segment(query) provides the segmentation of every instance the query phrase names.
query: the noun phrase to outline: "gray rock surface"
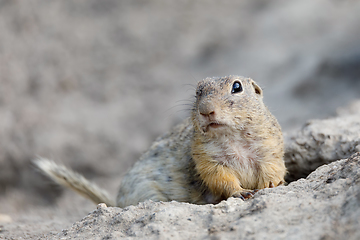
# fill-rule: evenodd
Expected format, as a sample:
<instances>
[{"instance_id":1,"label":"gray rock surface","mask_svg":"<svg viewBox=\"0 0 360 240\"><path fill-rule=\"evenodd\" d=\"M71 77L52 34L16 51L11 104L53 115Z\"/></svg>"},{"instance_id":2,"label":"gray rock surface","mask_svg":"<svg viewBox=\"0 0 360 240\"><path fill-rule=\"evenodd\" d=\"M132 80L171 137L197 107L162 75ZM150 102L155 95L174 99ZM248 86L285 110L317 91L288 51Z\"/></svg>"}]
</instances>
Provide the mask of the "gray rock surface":
<instances>
[{"instance_id":1,"label":"gray rock surface","mask_svg":"<svg viewBox=\"0 0 360 240\"><path fill-rule=\"evenodd\" d=\"M174 202L153 202L149 201L122 209L103 206L99 205L97 209L59 234L47 235L55 239L116 239L120 238L145 239L360 239L360 222L360 152L347 159L340 160L321 167L312 173L305 179L300 179L286 186L261 190L253 198L246 201L231 198L216 205L196 205Z\"/></svg>"},{"instance_id":2,"label":"gray rock surface","mask_svg":"<svg viewBox=\"0 0 360 240\"><path fill-rule=\"evenodd\" d=\"M360 114L354 114L323 120L312 120L307 122L300 131L292 134L287 134L285 137L286 148L285 146L285 161L289 173L287 176L287 181L291 182L302 177L306 177L309 173L318 167L336 160L348 157L353 154L360 151Z\"/></svg>"}]
</instances>

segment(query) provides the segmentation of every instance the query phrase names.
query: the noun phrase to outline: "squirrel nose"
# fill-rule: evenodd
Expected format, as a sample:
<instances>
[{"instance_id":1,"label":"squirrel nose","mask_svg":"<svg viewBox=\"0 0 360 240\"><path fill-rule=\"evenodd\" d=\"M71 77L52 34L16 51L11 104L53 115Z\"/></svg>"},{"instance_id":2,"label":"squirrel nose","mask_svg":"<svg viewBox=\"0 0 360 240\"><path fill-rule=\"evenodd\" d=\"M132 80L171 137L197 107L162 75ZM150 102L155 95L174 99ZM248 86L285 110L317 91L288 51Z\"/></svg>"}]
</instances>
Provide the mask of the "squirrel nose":
<instances>
[{"instance_id":1,"label":"squirrel nose","mask_svg":"<svg viewBox=\"0 0 360 240\"><path fill-rule=\"evenodd\" d=\"M215 107L211 102L207 101L203 102L201 102L199 106L199 113L202 115L206 117L207 116L214 116L215 114Z\"/></svg>"}]
</instances>

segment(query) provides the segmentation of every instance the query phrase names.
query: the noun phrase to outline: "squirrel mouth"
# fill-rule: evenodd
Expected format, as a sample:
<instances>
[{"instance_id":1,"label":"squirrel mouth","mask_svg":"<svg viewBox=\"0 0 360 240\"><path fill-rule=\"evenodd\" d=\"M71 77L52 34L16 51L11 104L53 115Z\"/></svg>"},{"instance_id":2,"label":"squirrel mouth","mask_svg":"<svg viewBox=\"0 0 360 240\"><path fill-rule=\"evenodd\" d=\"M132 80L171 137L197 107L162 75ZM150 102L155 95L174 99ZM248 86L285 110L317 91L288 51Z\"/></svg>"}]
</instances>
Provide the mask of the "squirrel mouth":
<instances>
[{"instance_id":1,"label":"squirrel mouth","mask_svg":"<svg viewBox=\"0 0 360 240\"><path fill-rule=\"evenodd\" d=\"M203 128L204 132L206 132L210 130L211 129L215 129L226 126L227 125L217 122L211 122Z\"/></svg>"}]
</instances>

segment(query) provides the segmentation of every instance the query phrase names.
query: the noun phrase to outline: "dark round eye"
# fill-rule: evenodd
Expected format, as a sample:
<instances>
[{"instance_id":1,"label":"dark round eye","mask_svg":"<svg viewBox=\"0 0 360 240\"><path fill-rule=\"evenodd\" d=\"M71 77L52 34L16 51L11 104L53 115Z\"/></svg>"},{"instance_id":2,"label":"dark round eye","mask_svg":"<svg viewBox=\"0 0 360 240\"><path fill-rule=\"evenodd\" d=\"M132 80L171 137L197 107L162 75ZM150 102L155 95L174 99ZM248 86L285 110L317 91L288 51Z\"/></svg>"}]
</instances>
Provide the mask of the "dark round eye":
<instances>
[{"instance_id":1,"label":"dark round eye","mask_svg":"<svg viewBox=\"0 0 360 240\"><path fill-rule=\"evenodd\" d=\"M242 91L243 90L242 87L241 83L237 81L235 83L234 81L232 88L231 93L237 93Z\"/></svg>"}]
</instances>

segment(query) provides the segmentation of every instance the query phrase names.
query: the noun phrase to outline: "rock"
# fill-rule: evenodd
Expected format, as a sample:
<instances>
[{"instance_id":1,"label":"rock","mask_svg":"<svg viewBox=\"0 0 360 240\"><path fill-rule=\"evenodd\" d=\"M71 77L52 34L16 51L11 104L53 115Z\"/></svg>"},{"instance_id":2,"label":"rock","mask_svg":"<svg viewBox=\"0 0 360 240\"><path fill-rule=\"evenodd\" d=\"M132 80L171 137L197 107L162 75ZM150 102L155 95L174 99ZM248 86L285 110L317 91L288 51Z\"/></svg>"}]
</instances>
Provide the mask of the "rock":
<instances>
[{"instance_id":1,"label":"rock","mask_svg":"<svg viewBox=\"0 0 360 240\"><path fill-rule=\"evenodd\" d=\"M14 221L12 219L9 215L5 214L0 214L0 223L8 223Z\"/></svg>"},{"instance_id":2,"label":"rock","mask_svg":"<svg viewBox=\"0 0 360 240\"><path fill-rule=\"evenodd\" d=\"M358 99L353 101L352 101L347 105L344 107L340 107L336 110L337 114L341 116L352 115L360 115L360 100Z\"/></svg>"},{"instance_id":3,"label":"rock","mask_svg":"<svg viewBox=\"0 0 360 240\"><path fill-rule=\"evenodd\" d=\"M357 152L360 152L360 115L346 115L324 120L314 120L308 121L300 131L292 134L285 135L285 161L289 173L286 180L289 182L304 177L321 165L329 163L339 159L346 158Z\"/></svg>"},{"instance_id":4,"label":"rock","mask_svg":"<svg viewBox=\"0 0 360 240\"><path fill-rule=\"evenodd\" d=\"M244 201L232 198L217 205L197 205L175 202L155 202L149 201L125 208L99 207L80 221L76 222L72 227L51 237L61 239L115 239L124 237L138 239L216 239L220 238L231 239L360 239L360 233L358 229L360 222L360 152L347 159L339 160L330 164L320 167L305 179L300 179L291 183L287 186L261 190L251 199Z\"/></svg>"},{"instance_id":5,"label":"rock","mask_svg":"<svg viewBox=\"0 0 360 240\"><path fill-rule=\"evenodd\" d=\"M97 209L103 208L107 208L107 205L104 203L99 203L101 204L97 204Z\"/></svg>"}]
</instances>

